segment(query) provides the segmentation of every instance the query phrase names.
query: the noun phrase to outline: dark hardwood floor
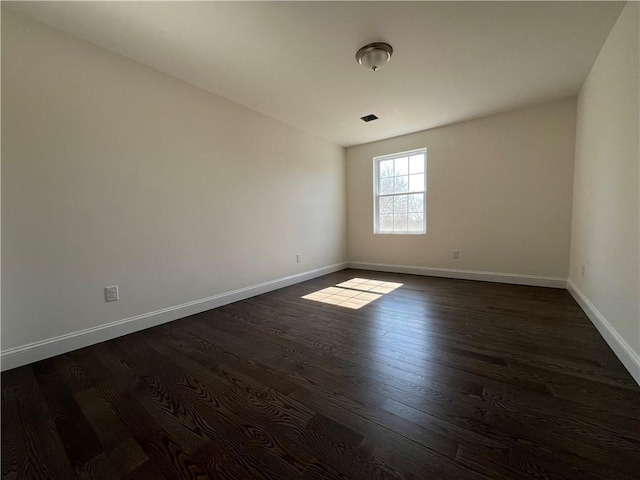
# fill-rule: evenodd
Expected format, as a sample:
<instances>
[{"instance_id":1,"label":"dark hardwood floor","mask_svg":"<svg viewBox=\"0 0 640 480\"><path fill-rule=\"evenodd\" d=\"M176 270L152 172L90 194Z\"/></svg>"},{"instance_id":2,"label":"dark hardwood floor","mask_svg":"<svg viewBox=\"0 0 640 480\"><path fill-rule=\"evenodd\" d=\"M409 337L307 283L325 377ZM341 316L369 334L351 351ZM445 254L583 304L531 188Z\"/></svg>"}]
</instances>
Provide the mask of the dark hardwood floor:
<instances>
[{"instance_id":1,"label":"dark hardwood floor","mask_svg":"<svg viewBox=\"0 0 640 480\"><path fill-rule=\"evenodd\" d=\"M343 271L10 371L2 373L2 477L6 479L488 479L640 479L640 390L569 294L561 290L350 270ZM332 290L312 296L333 303L352 296L341 305L300 298L357 277L383 282L397 282L403 286L348 283L346 291Z\"/></svg>"}]
</instances>

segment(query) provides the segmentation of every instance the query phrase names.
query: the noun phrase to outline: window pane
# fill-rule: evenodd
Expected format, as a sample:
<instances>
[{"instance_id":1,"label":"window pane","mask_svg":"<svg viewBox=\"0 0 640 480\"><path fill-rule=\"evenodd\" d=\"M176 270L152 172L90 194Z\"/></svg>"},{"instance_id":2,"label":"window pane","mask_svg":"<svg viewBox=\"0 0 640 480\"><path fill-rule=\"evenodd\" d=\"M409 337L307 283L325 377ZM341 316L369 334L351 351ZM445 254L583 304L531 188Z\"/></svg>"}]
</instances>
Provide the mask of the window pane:
<instances>
[{"instance_id":1,"label":"window pane","mask_svg":"<svg viewBox=\"0 0 640 480\"><path fill-rule=\"evenodd\" d=\"M407 211L417 213L424 213L424 194L420 193L421 194L414 194L408 195L408 206Z\"/></svg>"},{"instance_id":2,"label":"window pane","mask_svg":"<svg viewBox=\"0 0 640 480\"><path fill-rule=\"evenodd\" d=\"M414 174L409 176L409 191L411 192L420 191L424 191L424 174Z\"/></svg>"},{"instance_id":3,"label":"window pane","mask_svg":"<svg viewBox=\"0 0 640 480\"><path fill-rule=\"evenodd\" d=\"M391 160L386 160L379 162L379 173L381 178L384 177L388 177L393 176L394 169L393 164L394 164L393 159L389 159Z\"/></svg>"},{"instance_id":4,"label":"window pane","mask_svg":"<svg viewBox=\"0 0 640 480\"><path fill-rule=\"evenodd\" d=\"M380 181L380 189L379 193L383 195L393 193L394 189L394 179L393 177L390 177L386 178L381 178Z\"/></svg>"},{"instance_id":5,"label":"window pane","mask_svg":"<svg viewBox=\"0 0 640 480\"><path fill-rule=\"evenodd\" d=\"M408 231L423 231L424 226L423 225L423 221L424 215L421 213L409 213L408 216Z\"/></svg>"},{"instance_id":6,"label":"window pane","mask_svg":"<svg viewBox=\"0 0 640 480\"><path fill-rule=\"evenodd\" d=\"M380 220L379 227L380 231L389 232L393 231L393 216L391 215L382 215L381 217L380 215Z\"/></svg>"},{"instance_id":7,"label":"window pane","mask_svg":"<svg viewBox=\"0 0 640 480\"><path fill-rule=\"evenodd\" d=\"M387 214L389 215L393 214L393 197L383 197L379 198L379 214L383 215Z\"/></svg>"},{"instance_id":8,"label":"window pane","mask_svg":"<svg viewBox=\"0 0 640 480\"><path fill-rule=\"evenodd\" d=\"M424 193L414 193L413 195L409 195L407 201L407 211L417 213L424 213Z\"/></svg>"},{"instance_id":9,"label":"window pane","mask_svg":"<svg viewBox=\"0 0 640 480\"><path fill-rule=\"evenodd\" d=\"M424 154L420 154L418 155L414 155L409 158L409 174L420 173L424 173Z\"/></svg>"},{"instance_id":10,"label":"window pane","mask_svg":"<svg viewBox=\"0 0 640 480\"><path fill-rule=\"evenodd\" d=\"M393 229L395 232L400 231L406 231L407 229L407 214L397 214L392 218L394 218L394 222Z\"/></svg>"},{"instance_id":11,"label":"window pane","mask_svg":"<svg viewBox=\"0 0 640 480\"><path fill-rule=\"evenodd\" d=\"M408 174L408 158L406 157L402 157L400 158L396 158L395 161L395 176L406 175Z\"/></svg>"},{"instance_id":12,"label":"window pane","mask_svg":"<svg viewBox=\"0 0 640 480\"><path fill-rule=\"evenodd\" d=\"M393 213L396 214L403 214L407 212L407 196L405 195L394 196L394 208Z\"/></svg>"},{"instance_id":13,"label":"window pane","mask_svg":"<svg viewBox=\"0 0 640 480\"><path fill-rule=\"evenodd\" d=\"M395 177L395 186L393 194L394 193L407 193L408 191L408 176L398 176L400 177Z\"/></svg>"}]
</instances>

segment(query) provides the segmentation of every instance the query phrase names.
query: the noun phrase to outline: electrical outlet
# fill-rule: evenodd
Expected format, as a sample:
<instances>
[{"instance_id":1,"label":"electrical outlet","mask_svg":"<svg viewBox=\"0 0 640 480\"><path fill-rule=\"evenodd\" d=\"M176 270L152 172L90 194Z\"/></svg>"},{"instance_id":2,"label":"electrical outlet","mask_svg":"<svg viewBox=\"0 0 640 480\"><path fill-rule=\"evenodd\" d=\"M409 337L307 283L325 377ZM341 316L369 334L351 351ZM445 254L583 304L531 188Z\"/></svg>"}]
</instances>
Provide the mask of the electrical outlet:
<instances>
[{"instance_id":1,"label":"electrical outlet","mask_svg":"<svg viewBox=\"0 0 640 480\"><path fill-rule=\"evenodd\" d=\"M301 263L301 254L297 254L296 257L296 263Z\"/></svg>"},{"instance_id":2,"label":"electrical outlet","mask_svg":"<svg viewBox=\"0 0 640 480\"><path fill-rule=\"evenodd\" d=\"M584 277L585 275L586 270L586 266L587 265L583 264L581 266L581 276Z\"/></svg>"},{"instance_id":3,"label":"electrical outlet","mask_svg":"<svg viewBox=\"0 0 640 480\"><path fill-rule=\"evenodd\" d=\"M459 259L459 258L460 253L459 250L453 250L452 253L452 258L455 259Z\"/></svg>"},{"instance_id":4,"label":"electrical outlet","mask_svg":"<svg viewBox=\"0 0 640 480\"><path fill-rule=\"evenodd\" d=\"M115 286L111 286L105 287L105 301L107 302L111 302L118 301L119 299L119 294L118 287L116 284Z\"/></svg>"}]
</instances>

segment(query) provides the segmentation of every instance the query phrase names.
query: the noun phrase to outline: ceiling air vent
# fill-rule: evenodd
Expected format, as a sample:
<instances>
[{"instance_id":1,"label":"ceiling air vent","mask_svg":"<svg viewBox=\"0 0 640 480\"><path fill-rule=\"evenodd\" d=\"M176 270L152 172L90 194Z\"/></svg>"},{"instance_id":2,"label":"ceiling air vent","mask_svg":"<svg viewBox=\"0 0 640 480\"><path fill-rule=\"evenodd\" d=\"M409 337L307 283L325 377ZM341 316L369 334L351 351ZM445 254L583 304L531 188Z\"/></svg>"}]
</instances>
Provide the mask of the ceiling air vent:
<instances>
[{"instance_id":1,"label":"ceiling air vent","mask_svg":"<svg viewBox=\"0 0 640 480\"><path fill-rule=\"evenodd\" d=\"M377 116L373 114L371 114L361 117L361 121L362 120L367 123L378 119L378 117Z\"/></svg>"}]
</instances>

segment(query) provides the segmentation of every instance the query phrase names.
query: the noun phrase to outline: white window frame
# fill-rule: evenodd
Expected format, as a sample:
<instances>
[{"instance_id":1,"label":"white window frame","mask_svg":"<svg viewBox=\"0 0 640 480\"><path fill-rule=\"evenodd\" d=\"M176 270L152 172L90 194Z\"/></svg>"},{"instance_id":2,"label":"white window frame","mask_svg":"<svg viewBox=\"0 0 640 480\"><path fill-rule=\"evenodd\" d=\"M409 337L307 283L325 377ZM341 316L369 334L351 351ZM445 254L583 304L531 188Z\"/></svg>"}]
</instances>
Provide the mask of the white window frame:
<instances>
[{"instance_id":1,"label":"white window frame","mask_svg":"<svg viewBox=\"0 0 640 480\"><path fill-rule=\"evenodd\" d=\"M373 233L377 235L426 235L427 213L427 147L375 157L373 159L373 193L374 191L373 200L373 227ZM424 186L422 191L414 192L409 193L423 193L424 204L423 209L423 225L421 231L380 231L379 226L379 198L389 196L402 195L404 194L394 194L382 195L379 193L380 181L380 163L385 160L411 156L419 153L424 154Z\"/></svg>"}]
</instances>

